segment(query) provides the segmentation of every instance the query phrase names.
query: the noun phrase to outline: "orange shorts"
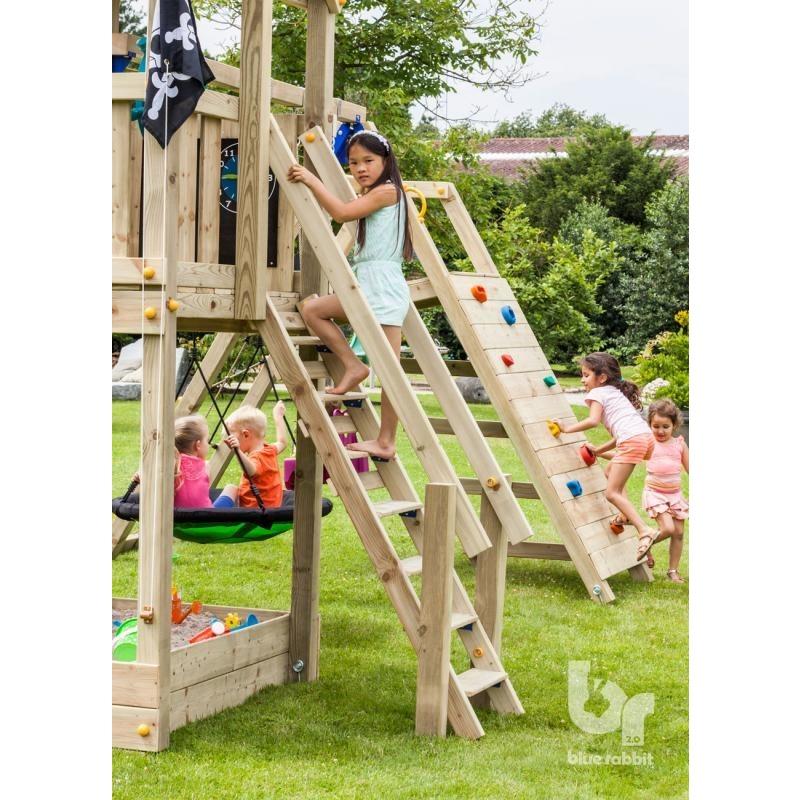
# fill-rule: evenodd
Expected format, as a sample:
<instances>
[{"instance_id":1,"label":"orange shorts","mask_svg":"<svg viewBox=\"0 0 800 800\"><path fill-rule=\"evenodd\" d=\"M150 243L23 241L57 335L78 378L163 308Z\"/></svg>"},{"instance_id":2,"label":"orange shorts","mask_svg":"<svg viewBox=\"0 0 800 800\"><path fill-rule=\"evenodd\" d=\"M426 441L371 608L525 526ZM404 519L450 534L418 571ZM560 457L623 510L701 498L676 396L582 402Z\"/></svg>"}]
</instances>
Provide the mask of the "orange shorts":
<instances>
[{"instance_id":1,"label":"orange shorts","mask_svg":"<svg viewBox=\"0 0 800 800\"><path fill-rule=\"evenodd\" d=\"M616 452L610 463L631 464L637 464L650 459L653 452L655 441L652 434L648 433L638 435L621 443L616 446Z\"/></svg>"}]
</instances>

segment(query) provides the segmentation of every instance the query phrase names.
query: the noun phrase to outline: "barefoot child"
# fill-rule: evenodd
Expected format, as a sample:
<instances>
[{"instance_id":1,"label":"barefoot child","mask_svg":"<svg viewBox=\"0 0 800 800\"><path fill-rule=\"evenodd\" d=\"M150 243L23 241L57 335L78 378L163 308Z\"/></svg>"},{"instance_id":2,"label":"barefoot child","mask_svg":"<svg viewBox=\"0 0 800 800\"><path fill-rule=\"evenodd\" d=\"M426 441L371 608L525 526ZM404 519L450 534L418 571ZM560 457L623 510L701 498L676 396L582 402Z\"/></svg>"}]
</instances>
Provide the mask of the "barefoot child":
<instances>
[{"instance_id":1,"label":"barefoot child","mask_svg":"<svg viewBox=\"0 0 800 800\"><path fill-rule=\"evenodd\" d=\"M242 464L247 473L242 477L238 490L238 506L243 507L258 507L258 503L250 484L251 480L258 491L265 507L272 508L291 504L294 493L284 490L282 477L279 471L277 457L286 447L287 443L285 420L285 407L282 401L278 401L273 408L273 418L276 428L276 442L270 445L264 441L266 433L266 416L261 410L250 405L242 405L227 418L226 423L230 433L224 440L229 447L239 449Z\"/></svg>"},{"instance_id":2,"label":"barefoot child","mask_svg":"<svg viewBox=\"0 0 800 800\"><path fill-rule=\"evenodd\" d=\"M584 421L561 427L563 433L573 433L587 430L603 423L613 438L599 447L586 446L598 456L615 447L616 451L606 471L608 482L605 497L622 512L614 521L620 524L629 522L636 527L639 536L638 559L644 558L655 540L654 531L648 527L637 513L626 492L626 484L636 464L650 458L655 442L649 427L637 411L641 406L638 387L634 383L623 380L617 359L606 353L590 353L581 362L582 377L581 381L587 392L585 402L589 409L589 417Z\"/></svg>"},{"instance_id":3,"label":"barefoot child","mask_svg":"<svg viewBox=\"0 0 800 800\"><path fill-rule=\"evenodd\" d=\"M335 221L341 223L358 220L357 241L351 262L359 284L398 359L401 345L401 326L409 308L410 294L402 272L402 261L413 256L402 181L394 153L388 141L380 133L363 130L350 137L347 148L350 170L361 188L361 194L354 200L345 203L327 189L319 178L300 165L292 165L287 176L291 181L304 183ZM340 360L345 370L340 382L328 391L333 394L345 394L368 376L370 370L357 358L333 319L346 319L340 300L333 294L310 299L303 305L302 314L308 326ZM349 448L387 459L395 457L397 414L382 391L380 429L377 439L349 444Z\"/></svg>"},{"instance_id":4,"label":"barefoot child","mask_svg":"<svg viewBox=\"0 0 800 800\"><path fill-rule=\"evenodd\" d=\"M684 520L688 518L689 507L681 491L681 469L689 470L689 459L688 448L682 436L673 436L683 422L680 411L671 400L663 399L652 402L648 409L648 421L655 440L653 453L647 465L647 475L641 503L649 516L657 521L660 530L655 542L670 538L668 579L677 583L684 583L678 571L683 545ZM648 559L648 567L655 564Z\"/></svg>"},{"instance_id":5,"label":"barefoot child","mask_svg":"<svg viewBox=\"0 0 800 800\"><path fill-rule=\"evenodd\" d=\"M209 430L205 417L198 415L179 417L175 421L175 489L174 504L175 508L231 507L236 505L238 489L235 485L227 485L213 503L210 498L210 482L206 458L209 450Z\"/></svg>"}]
</instances>

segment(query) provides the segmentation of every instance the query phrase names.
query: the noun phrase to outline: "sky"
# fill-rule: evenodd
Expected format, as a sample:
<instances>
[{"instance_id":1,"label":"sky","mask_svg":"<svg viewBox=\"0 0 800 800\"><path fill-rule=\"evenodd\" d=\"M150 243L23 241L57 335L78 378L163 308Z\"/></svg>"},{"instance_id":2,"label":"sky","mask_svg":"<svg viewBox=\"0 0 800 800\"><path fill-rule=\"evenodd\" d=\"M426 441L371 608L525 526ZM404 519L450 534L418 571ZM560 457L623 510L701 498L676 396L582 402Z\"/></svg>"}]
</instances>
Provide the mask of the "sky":
<instances>
[{"instance_id":1,"label":"sky","mask_svg":"<svg viewBox=\"0 0 800 800\"><path fill-rule=\"evenodd\" d=\"M472 115L478 109L475 119L488 123L512 118L523 112L532 112L534 117L555 103L560 102L590 113L602 113L613 123L624 125L640 136L654 131L663 134L688 134L689 83L688 76L689 48L689 19L688 0L674 0L668 4L645 0L529 0L528 7L541 16L541 33L536 45L540 55L528 62L531 71L540 76L523 87L512 90L509 100L500 92L484 93L466 84L439 102L452 119ZM220 30L204 20L198 20L199 34L203 47L213 54L239 33ZM422 112L418 108L414 115L417 119Z\"/></svg>"}]
</instances>

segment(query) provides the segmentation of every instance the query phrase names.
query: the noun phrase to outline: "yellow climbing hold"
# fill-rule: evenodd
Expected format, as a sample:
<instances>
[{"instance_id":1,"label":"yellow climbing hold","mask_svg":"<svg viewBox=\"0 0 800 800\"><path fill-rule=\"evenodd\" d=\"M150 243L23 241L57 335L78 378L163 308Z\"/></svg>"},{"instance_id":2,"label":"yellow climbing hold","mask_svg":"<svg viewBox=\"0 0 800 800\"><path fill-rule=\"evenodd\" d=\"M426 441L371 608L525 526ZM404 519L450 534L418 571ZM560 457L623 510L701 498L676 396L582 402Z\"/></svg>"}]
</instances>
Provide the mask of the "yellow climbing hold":
<instances>
[{"instance_id":1,"label":"yellow climbing hold","mask_svg":"<svg viewBox=\"0 0 800 800\"><path fill-rule=\"evenodd\" d=\"M559 425L556 421L552 420L547 420L547 425L550 432L553 437L557 437L561 434L561 429Z\"/></svg>"},{"instance_id":2,"label":"yellow climbing hold","mask_svg":"<svg viewBox=\"0 0 800 800\"><path fill-rule=\"evenodd\" d=\"M144 315L146 319L151 320L155 319L157 312L154 307L146 307L144 310Z\"/></svg>"},{"instance_id":3,"label":"yellow climbing hold","mask_svg":"<svg viewBox=\"0 0 800 800\"><path fill-rule=\"evenodd\" d=\"M483 657L484 653L483 649L480 647L475 647L472 652L473 657L475 658L479 658Z\"/></svg>"},{"instance_id":4,"label":"yellow climbing hold","mask_svg":"<svg viewBox=\"0 0 800 800\"><path fill-rule=\"evenodd\" d=\"M150 280L154 278L156 273L155 269L152 267L145 267L142 274L145 280Z\"/></svg>"},{"instance_id":5,"label":"yellow climbing hold","mask_svg":"<svg viewBox=\"0 0 800 800\"><path fill-rule=\"evenodd\" d=\"M487 488L494 490L498 490L500 486L500 482L497 477L491 476L486 480L486 484Z\"/></svg>"},{"instance_id":6,"label":"yellow climbing hold","mask_svg":"<svg viewBox=\"0 0 800 800\"><path fill-rule=\"evenodd\" d=\"M169 311L174 312L180 307L180 302L172 298L169 298L166 304Z\"/></svg>"},{"instance_id":7,"label":"yellow climbing hold","mask_svg":"<svg viewBox=\"0 0 800 800\"><path fill-rule=\"evenodd\" d=\"M316 137L314 133L312 132L308 132L305 136L305 141L309 143L310 143L314 142Z\"/></svg>"},{"instance_id":8,"label":"yellow climbing hold","mask_svg":"<svg viewBox=\"0 0 800 800\"><path fill-rule=\"evenodd\" d=\"M142 723L137 728L137 734L143 737L147 737L150 733L150 728L148 724Z\"/></svg>"}]
</instances>

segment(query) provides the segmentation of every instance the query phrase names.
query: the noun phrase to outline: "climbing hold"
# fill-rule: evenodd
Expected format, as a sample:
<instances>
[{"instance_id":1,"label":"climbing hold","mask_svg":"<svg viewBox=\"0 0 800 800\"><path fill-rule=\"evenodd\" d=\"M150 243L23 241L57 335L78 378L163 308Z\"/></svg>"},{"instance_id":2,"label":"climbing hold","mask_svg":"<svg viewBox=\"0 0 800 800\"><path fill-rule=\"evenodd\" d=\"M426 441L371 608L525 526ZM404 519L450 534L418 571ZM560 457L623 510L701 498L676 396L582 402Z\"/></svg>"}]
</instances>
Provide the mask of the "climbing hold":
<instances>
[{"instance_id":1,"label":"climbing hold","mask_svg":"<svg viewBox=\"0 0 800 800\"><path fill-rule=\"evenodd\" d=\"M166 304L169 311L174 312L180 307L180 302L172 298L169 298Z\"/></svg>"},{"instance_id":2,"label":"climbing hold","mask_svg":"<svg viewBox=\"0 0 800 800\"><path fill-rule=\"evenodd\" d=\"M423 192L418 188L409 186L404 184L403 188L405 192L418 196L421 204L418 214L418 218L419 222L424 223L425 216L427 212L427 200Z\"/></svg>"},{"instance_id":3,"label":"climbing hold","mask_svg":"<svg viewBox=\"0 0 800 800\"><path fill-rule=\"evenodd\" d=\"M314 133L313 132L309 132L305 134L305 141L309 143L310 143L314 142L316 137Z\"/></svg>"},{"instance_id":4,"label":"climbing hold","mask_svg":"<svg viewBox=\"0 0 800 800\"><path fill-rule=\"evenodd\" d=\"M583 491L582 487L579 481L575 480L571 480L566 483L567 487L570 491L574 498L582 495Z\"/></svg>"},{"instance_id":5,"label":"climbing hold","mask_svg":"<svg viewBox=\"0 0 800 800\"><path fill-rule=\"evenodd\" d=\"M340 6L344 6L346 4L347 0L338 0L338 2Z\"/></svg>"},{"instance_id":6,"label":"climbing hold","mask_svg":"<svg viewBox=\"0 0 800 800\"><path fill-rule=\"evenodd\" d=\"M516 321L516 316L514 310L508 305L506 305L501 308L501 313L504 319L508 325L513 325Z\"/></svg>"},{"instance_id":7,"label":"climbing hold","mask_svg":"<svg viewBox=\"0 0 800 800\"><path fill-rule=\"evenodd\" d=\"M612 520L610 523L610 529L614 534L619 535L624 532L624 527L623 525Z\"/></svg>"},{"instance_id":8,"label":"climbing hold","mask_svg":"<svg viewBox=\"0 0 800 800\"><path fill-rule=\"evenodd\" d=\"M483 649L480 647L475 647L472 652L473 657L475 658L479 658L483 657L484 653Z\"/></svg>"},{"instance_id":9,"label":"climbing hold","mask_svg":"<svg viewBox=\"0 0 800 800\"><path fill-rule=\"evenodd\" d=\"M144 315L146 319L151 320L155 319L157 312L154 307L146 307L144 310Z\"/></svg>"},{"instance_id":10,"label":"climbing hold","mask_svg":"<svg viewBox=\"0 0 800 800\"><path fill-rule=\"evenodd\" d=\"M485 286L478 284L472 286L470 291L472 295L477 301L481 303L485 302L488 298Z\"/></svg>"},{"instance_id":11,"label":"climbing hold","mask_svg":"<svg viewBox=\"0 0 800 800\"><path fill-rule=\"evenodd\" d=\"M143 723L137 727L137 734L143 737L147 737L150 733L150 728L147 724Z\"/></svg>"},{"instance_id":12,"label":"climbing hold","mask_svg":"<svg viewBox=\"0 0 800 800\"><path fill-rule=\"evenodd\" d=\"M579 452L580 456L587 466L592 466L596 462L597 458L595 454L585 445L581 445Z\"/></svg>"},{"instance_id":13,"label":"climbing hold","mask_svg":"<svg viewBox=\"0 0 800 800\"><path fill-rule=\"evenodd\" d=\"M508 354L502 354L501 359L506 366L511 366L515 363L513 357Z\"/></svg>"},{"instance_id":14,"label":"climbing hold","mask_svg":"<svg viewBox=\"0 0 800 800\"><path fill-rule=\"evenodd\" d=\"M143 279L150 280L155 277L156 272L153 267L145 267L143 270Z\"/></svg>"},{"instance_id":15,"label":"climbing hold","mask_svg":"<svg viewBox=\"0 0 800 800\"><path fill-rule=\"evenodd\" d=\"M499 479L491 475L486 481L487 488L497 491L500 487L500 483Z\"/></svg>"},{"instance_id":16,"label":"climbing hold","mask_svg":"<svg viewBox=\"0 0 800 800\"><path fill-rule=\"evenodd\" d=\"M547 387L551 387L555 386L557 382L555 377L551 375L543 377L543 381Z\"/></svg>"},{"instance_id":17,"label":"climbing hold","mask_svg":"<svg viewBox=\"0 0 800 800\"><path fill-rule=\"evenodd\" d=\"M446 194L446 190L444 187L441 187L437 188L437 193L439 196L443 196Z\"/></svg>"},{"instance_id":18,"label":"climbing hold","mask_svg":"<svg viewBox=\"0 0 800 800\"><path fill-rule=\"evenodd\" d=\"M550 432L553 437L557 437L561 434L561 429L559 425L556 421L552 420L547 420L547 426Z\"/></svg>"}]
</instances>

